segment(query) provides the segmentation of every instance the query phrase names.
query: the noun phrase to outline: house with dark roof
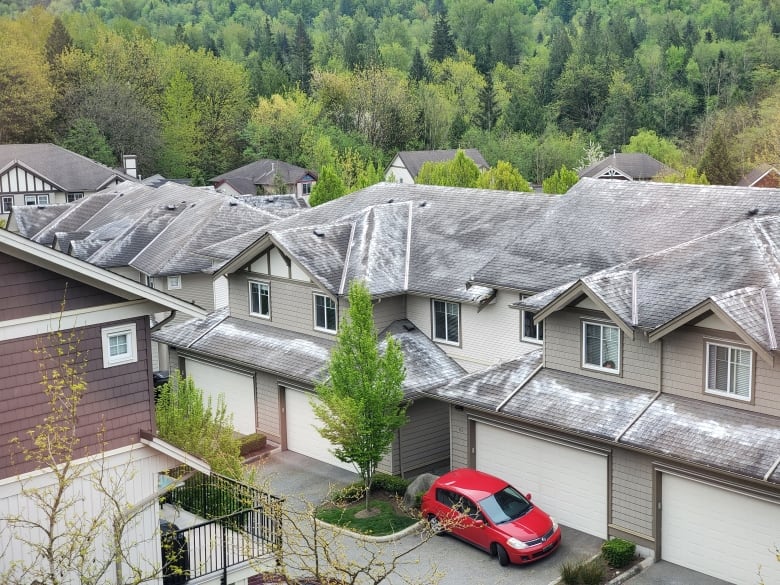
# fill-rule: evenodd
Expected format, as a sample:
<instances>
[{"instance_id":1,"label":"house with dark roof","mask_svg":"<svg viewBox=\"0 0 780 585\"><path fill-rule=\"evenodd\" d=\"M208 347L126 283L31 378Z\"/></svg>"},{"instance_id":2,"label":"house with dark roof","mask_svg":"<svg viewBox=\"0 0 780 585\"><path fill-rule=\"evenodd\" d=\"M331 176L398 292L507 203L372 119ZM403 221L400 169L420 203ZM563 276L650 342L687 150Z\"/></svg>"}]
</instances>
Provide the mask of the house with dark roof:
<instances>
[{"instance_id":1,"label":"house with dark roof","mask_svg":"<svg viewBox=\"0 0 780 585\"><path fill-rule=\"evenodd\" d=\"M122 182L136 180L133 175L107 167L88 158L51 143L41 144L0 144L0 219L7 219L13 206L41 206L71 202Z\"/></svg>"},{"instance_id":2,"label":"house with dark roof","mask_svg":"<svg viewBox=\"0 0 780 585\"><path fill-rule=\"evenodd\" d=\"M317 172L281 161L269 159L261 159L212 178L210 182L218 192L230 195L257 195L292 194L298 197L308 197L317 179Z\"/></svg>"},{"instance_id":3,"label":"house with dark roof","mask_svg":"<svg viewBox=\"0 0 780 585\"><path fill-rule=\"evenodd\" d=\"M579 177L633 181L651 181L654 177L673 171L668 166L644 153L615 153L586 168L579 173Z\"/></svg>"},{"instance_id":4,"label":"house with dark roof","mask_svg":"<svg viewBox=\"0 0 780 585\"><path fill-rule=\"evenodd\" d=\"M399 151L385 170L385 181L409 184L414 184L418 173L426 162L440 163L452 160L457 153L457 149L447 150L411 151ZM465 155L475 163L482 172L490 167L478 149L464 149Z\"/></svg>"},{"instance_id":5,"label":"house with dark roof","mask_svg":"<svg viewBox=\"0 0 780 585\"><path fill-rule=\"evenodd\" d=\"M229 383L235 397L234 410L253 411L247 421L287 448L339 465L316 430L310 407L313 386L323 376L351 279L364 280L375 299L375 318L379 327L402 337L409 371L406 393L413 400L409 425L402 429L382 467L405 476L442 465L475 467L502 476L534 494L534 499L564 525L604 538L620 537L635 541L643 552L735 583L749 583L759 565L771 582L777 576L772 548L780 515L780 422L775 307L780 208L777 190L583 179L563 197L479 191L480 199L492 202L476 213L461 189L383 183L204 250L225 264L215 273L229 276L231 309L154 334L173 348L176 361L215 390ZM690 525L703 527L697 539L705 548L690 545ZM738 559L727 553L739 541Z\"/></svg>"},{"instance_id":6,"label":"house with dark roof","mask_svg":"<svg viewBox=\"0 0 780 585\"><path fill-rule=\"evenodd\" d=\"M129 564L151 580L159 583L163 562L159 529L158 476L169 469L184 464L189 470L210 473L209 465L159 438L156 433L150 353L151 315L181 312L191 317L202 317L204 310L168 295L0 229L0 364L3 370L0 387L3 404L0 415L0 548L3 552L0 567L3 583L27 583L45 579L48 564L36 557L35 543L47 545L46 518L41 502L57 510L56 525L50 535L57 550L57 568L65 584L76 581L68 563L78 555L87 559L94 576L101 566L111 575L115 570L111 551L116 551L115 536ZM56 363L70 358L86 384L77 406L75 419L60 415L56 422L79 438L71 452L58 443L52 462L70 464L58 471L69 479L58 483L52 467L27 458L21 449L34 449L30 433L39 433L53 407L42 386L44 370L55 381ZM128 515L119 535L114 530L120 512ZM53 358L66 343L72 347L59 359ZM121 509L107 503L106 493L110 494ZM58 500L54 498L55 488L63 488ZM97 487L98 479L107 491Z\"/></svg>"},{"instance_id":7,"label":"house with dark roof","mask_svg":"<svg viewBox=\"0 0 780 585\"><path fill-rule=\"evenodd\" d=\"M778 165L773 165L768 163L764 163L752 170L739 181L738 186L759 187L780 188L780 171Z\"/></svg>"}]
</instances>

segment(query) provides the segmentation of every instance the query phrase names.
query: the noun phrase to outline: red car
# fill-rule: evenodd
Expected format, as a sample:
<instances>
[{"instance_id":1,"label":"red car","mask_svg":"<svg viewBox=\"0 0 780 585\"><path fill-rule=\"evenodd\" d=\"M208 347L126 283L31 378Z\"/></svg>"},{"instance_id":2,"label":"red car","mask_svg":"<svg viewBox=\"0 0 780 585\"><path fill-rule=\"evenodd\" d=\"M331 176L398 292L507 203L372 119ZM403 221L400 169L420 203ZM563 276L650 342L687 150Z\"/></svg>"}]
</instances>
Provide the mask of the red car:
<instances>
[{"instance_id":1,"label":"red car","mask_svg":"<svg viewBox=\"0 0 780 585\"><path fill-rule=\"evenodd\" d=\"M556 521L531 503L531 494L524 496L508 483L494 476L472 469L458 469L442 475L422 497L421 510L435 531L442 534L449 533L497 557L502 565L527 563L549 555L560 545L561 531Z\"/></svg>"}]
</instances>

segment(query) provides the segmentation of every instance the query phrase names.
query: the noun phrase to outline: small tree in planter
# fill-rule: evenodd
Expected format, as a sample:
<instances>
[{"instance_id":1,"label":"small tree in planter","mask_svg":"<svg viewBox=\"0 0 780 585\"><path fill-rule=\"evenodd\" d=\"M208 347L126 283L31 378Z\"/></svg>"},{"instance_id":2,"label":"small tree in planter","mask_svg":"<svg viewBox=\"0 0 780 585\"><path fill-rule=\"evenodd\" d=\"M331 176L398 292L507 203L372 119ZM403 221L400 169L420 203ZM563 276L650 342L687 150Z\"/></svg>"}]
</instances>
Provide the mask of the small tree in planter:
<instances>
[{"instance_id":1,"label":"small tree in planter","mask_svg":"<svg viewBox=\"0 0 780 585\"><path fill-rule=\"evenodd\" d=\"M373 319L373 310L369 291L363 283L355 281L351 284L349 292L349 314L340 324L336 346L329 362L329 378L315 387L321 401L312 405L316 415L323 423L320 434L335 445L334 453L339 460L354 464L364 483L367 510L372 480L379 463L391 444L396 432L406 421L406 406L402 386L405 376L402 353L399 345L392 337L388 336L384 354L379 353L378 336Z\"/></svg>"}]
</instances>

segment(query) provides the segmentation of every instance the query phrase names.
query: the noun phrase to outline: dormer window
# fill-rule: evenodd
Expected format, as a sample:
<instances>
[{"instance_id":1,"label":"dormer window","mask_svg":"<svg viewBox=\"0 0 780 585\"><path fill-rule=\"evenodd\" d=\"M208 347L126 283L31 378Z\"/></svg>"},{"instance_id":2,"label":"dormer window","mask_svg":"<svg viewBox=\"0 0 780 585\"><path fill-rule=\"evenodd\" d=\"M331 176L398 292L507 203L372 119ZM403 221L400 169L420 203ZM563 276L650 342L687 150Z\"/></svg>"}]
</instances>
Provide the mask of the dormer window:
<instances>
[{"instance_id":1,"label":"dormer window","mask_svg":"<svg viewBox=\"0 0 780 585\"><path fill-rule=\"evenodd\" d=\"M604 323L584 321L582 332L582 364L584 368L602 371L608 373L620 373L620 331L618 327Z\"/></svg>"},{"instance_id":2,"label":"dormer window","mask_svg":"<svg viewBox=\"0 0 780 585\"><path fill-rule=\"evenodd\" d=\"M751 400L752 374L753 352L749 349L718 343L706 342L706 393L717 394L742 400Z\"/></svg>"}]
</instances>

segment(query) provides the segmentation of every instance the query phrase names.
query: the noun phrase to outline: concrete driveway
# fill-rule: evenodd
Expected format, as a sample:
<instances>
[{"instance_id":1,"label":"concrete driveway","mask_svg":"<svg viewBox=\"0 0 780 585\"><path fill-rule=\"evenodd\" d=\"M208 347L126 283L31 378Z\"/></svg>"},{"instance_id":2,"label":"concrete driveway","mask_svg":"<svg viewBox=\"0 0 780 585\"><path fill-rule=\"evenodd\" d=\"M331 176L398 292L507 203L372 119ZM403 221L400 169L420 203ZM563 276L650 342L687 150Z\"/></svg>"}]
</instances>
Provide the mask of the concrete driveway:
<instances>
[{"instance_id":1,"label":"concrete driveway","mask_svg":"<svg viewBox=\"0 0 780 585\"><path fill-rule=\"evenodd\" d=\"M655 563L636 576L625 582L629 585L731 585L730 583L691 570L665 561L660 561Z\"/></svg>"},{"instance_id":2,"label":"concrete driveway","mask_svg":"<svg viewBox=\"0 0 780 585\"><path fill-rule=\"evenodd\" d=\"M393 584L417 583L421 584L438 583L442 585L499 585L503 584L546 585L557 582L560 575L560 565L567 560L581 560L599 554L602 539L562 526L563 539L560 548L551 556L528 565L501 567L497 560L469 545L449 536L431 538L421 544L420 534L410 534L394 541L376 545L383 549L382 555L386 557L409 551L404 557L404 564L386 582ZM260 482L272 493L287 498L294 508L303 509L306 501L316 504L322 501L332 487L342 487L356 480L357 475L289 451L273 453L259 465ZM376 553L366 551L365 546L341 534L339 544L352 553L355 558Z\"/></svg>"}]
</instances>

